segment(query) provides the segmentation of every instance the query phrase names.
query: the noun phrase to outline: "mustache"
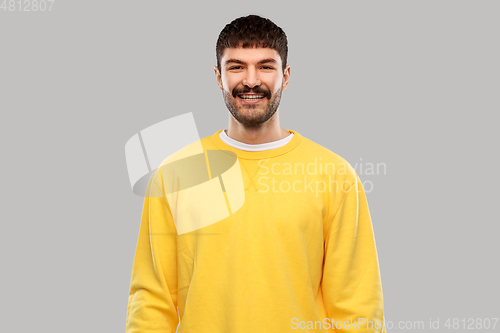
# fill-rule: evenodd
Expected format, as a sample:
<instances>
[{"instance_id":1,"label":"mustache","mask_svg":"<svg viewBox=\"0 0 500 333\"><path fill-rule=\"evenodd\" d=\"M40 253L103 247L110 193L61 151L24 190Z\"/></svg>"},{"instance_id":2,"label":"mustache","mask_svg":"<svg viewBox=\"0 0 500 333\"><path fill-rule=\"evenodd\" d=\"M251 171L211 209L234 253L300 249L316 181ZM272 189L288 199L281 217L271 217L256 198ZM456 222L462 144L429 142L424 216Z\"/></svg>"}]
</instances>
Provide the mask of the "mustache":
<instances>
[{"instance_id":1,"label":"mustache","mask_svg":"<svg viewBox=\"0 0 500 333\"><path fill-rule=\"evenodd\" d=\"M243 90L235 89L233 91L233 97L235 98L240 94L247 93L262 94L270 100L271 94L269 90L265 90L259 87L258 87L251 89L247 87Z\"/></svg>"}]
</instances>

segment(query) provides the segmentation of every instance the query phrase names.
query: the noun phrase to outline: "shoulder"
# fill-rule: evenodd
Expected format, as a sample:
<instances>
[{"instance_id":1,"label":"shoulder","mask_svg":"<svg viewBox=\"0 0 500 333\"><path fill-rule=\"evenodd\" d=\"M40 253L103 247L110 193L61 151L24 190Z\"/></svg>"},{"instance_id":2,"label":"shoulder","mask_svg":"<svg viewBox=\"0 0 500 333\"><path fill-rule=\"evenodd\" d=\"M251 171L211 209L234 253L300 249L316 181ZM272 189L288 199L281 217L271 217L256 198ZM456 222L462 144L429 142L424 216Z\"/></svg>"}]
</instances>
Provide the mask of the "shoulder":
<instances>
[{"instance_id":1,"label":"shoulder","mask_svg":"<svg viewBox=\"0 0 500 333\"><path fill-rule=\"evenodd\" d=\"M299 163L305 163L308 170L314 170L324 177L324 179L328 179L328 182L334 181L347 188L358 181L358 176L355 170L349 162L343 157L320 144L302 136L302 141L297 150L294 159Z\"/></svg>"},{"instance_id":2,"label":"shoulder","mask_svg":"<svg viewBox=\"0 0 500 333\"><path fill-rule=\"evenodd\" d=\"M302 137L301 149L303 153L308 152L305 154L309 155L309 158L313 157L320 158L326 162L334 163L340 165L345 165L349 168L354 170L349 162L344 158L330 149L325 147L322 145L307 138L303 136Z\"/></svg>"}]
</instances>

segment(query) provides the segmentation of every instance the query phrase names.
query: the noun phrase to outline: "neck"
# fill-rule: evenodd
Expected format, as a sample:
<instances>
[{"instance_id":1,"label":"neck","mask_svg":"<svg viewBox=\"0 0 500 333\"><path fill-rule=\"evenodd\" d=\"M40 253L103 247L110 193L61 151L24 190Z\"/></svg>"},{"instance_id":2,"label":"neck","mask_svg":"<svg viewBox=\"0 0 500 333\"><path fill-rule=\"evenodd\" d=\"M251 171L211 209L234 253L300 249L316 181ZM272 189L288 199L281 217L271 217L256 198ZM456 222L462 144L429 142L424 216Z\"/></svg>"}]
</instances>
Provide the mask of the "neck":
<instances>
[{"instance_id":1,"label":"neck","mask_svg":"<svg viewBox=\"0 0 500 333\"><path fill-rule=\"evenodd\" d=\"M273 117L263 124L256 127L246 127L234 119L234 118L231 114L230 117L228 129L226 132L227 136L235 140L248 144L261 144L276 141L286 137L291 134L279 125L278 112L277 110Z\"/></svg>"}]
</instances>

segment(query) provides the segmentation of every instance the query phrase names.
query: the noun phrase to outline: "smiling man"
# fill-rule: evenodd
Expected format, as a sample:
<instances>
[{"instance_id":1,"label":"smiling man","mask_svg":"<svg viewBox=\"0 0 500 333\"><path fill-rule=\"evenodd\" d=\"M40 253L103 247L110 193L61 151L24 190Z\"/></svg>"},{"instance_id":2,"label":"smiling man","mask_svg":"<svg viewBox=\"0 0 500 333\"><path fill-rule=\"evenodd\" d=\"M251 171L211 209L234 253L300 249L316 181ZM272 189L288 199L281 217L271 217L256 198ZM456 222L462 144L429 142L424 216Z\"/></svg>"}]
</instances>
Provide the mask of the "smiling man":
<instances>
[{"instance_id":1,"label":"smiling man","mask_svg":"<svg viewBox=\"0 0 500 333\"><path fill-rule=\"evenodd\" d=\"M217 41L215 75L229 113L229 127L200 140L207 163L201 173L207 173L207 179L219 178L224 196L222 206L228 216L187 232L179 233L178 209L182 209L195 220L215 217L216 191L198 201L181 190L175 196L167 197L166 185L174 183L182 187L183 183L160 168L151 179L147 189L156 189L160 196L146 196L133 268L127 316L127 333L161 332L166 333L226 333L334 332L385 332L381 280L372 224L365 193L361 181L352 166L340 156L292 130L285 130L280 126L278 109L283 91L288 87L291 67L287 65L287 39L284 31L269 20L254 14L237 19L224 27ZM229 182L212 158L214 152L223 152L228 156L234 156L242 181ZM245 202L234 211L234 189L240 185Z\"/></svg>"},{"instance_id":2,"label":"smiling man","mask_svg":"<svg viewBox=\"0 0 500 333\"><path fill-rule=\"evenodd\" d=\"M224 48L222 58L218 61L222 62L222 69L220 64L214 68L219 86L223 93L224 100L231 115L228 129L229 137L245 143L256 144L277 141L291 134L279 126L278 109L281 98L282 91L286 89L290 75L290 67L282 65L281 57L276 50L263 47L243 48L243 42L237 47Z\"/></svg>"}]
</instances>

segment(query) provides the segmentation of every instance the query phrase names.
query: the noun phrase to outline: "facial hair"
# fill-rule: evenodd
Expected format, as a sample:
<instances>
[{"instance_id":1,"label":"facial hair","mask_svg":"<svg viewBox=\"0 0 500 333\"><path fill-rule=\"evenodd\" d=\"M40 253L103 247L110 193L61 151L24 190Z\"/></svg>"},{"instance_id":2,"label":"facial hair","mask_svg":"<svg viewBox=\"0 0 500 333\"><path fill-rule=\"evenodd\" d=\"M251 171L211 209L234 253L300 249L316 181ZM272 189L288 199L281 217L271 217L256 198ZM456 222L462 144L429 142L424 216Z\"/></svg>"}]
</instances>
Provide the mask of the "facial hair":
<instances>
[{"instance_id":1,"label":"facial hair","mask_svg":"<svg viewBox=\"0 0 500 333\"><path fill-rule=\"evenodd\" d=\"M234 118L245 127L258 127L267 121L276 113L281 99L282 91L282 85L277 91L271 94L269 90L265 90L259 87L250 90L247 86L244 90L234 88L232 94L227 91L222 86L223 97L227 108ZM248 104L239 108L236 104L237 95L243 93L247 93L249 92L260 94L264 94L264 98L269 100L265 108L264 112L252 112L256 109L261 109L263 102L256 104ZM244 113L240 108L245 108Z\"/></svg>"}]
</instances>

